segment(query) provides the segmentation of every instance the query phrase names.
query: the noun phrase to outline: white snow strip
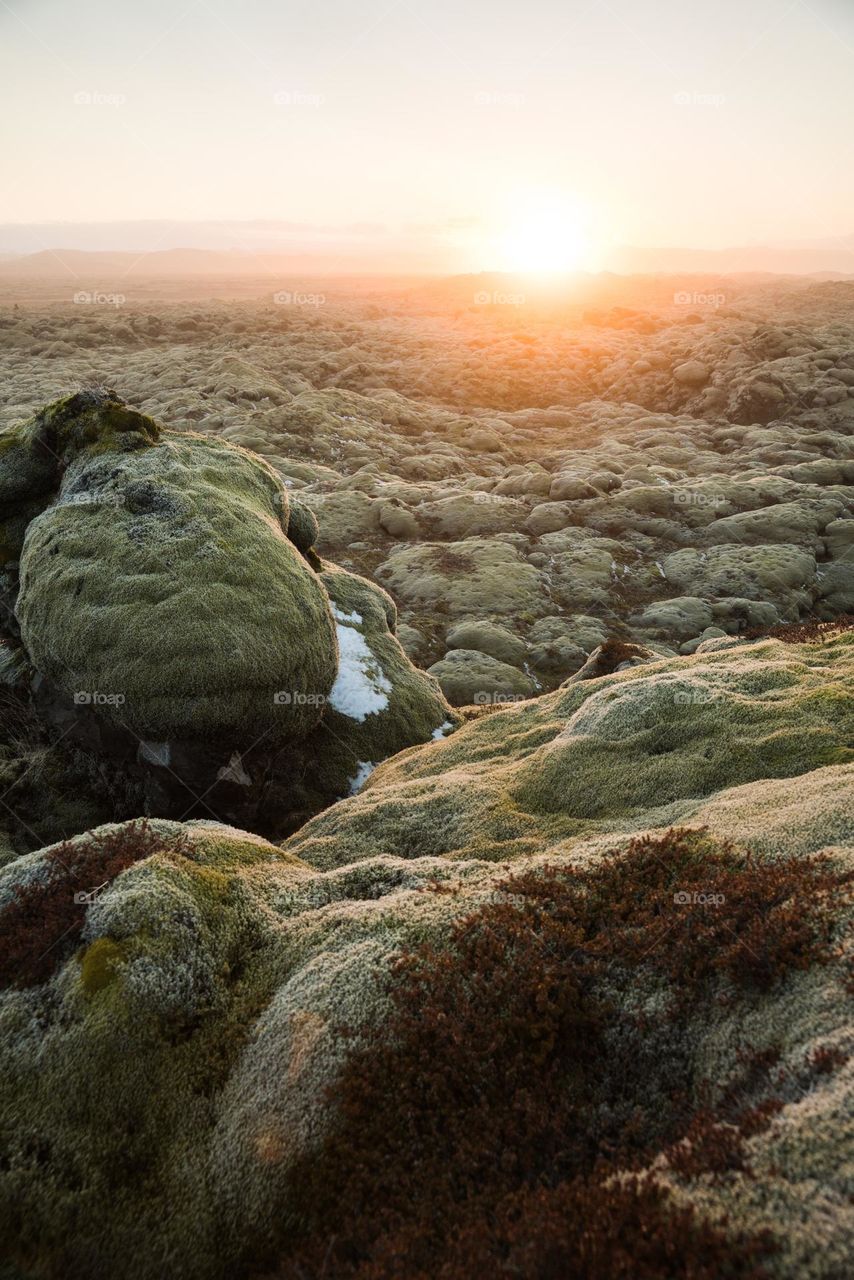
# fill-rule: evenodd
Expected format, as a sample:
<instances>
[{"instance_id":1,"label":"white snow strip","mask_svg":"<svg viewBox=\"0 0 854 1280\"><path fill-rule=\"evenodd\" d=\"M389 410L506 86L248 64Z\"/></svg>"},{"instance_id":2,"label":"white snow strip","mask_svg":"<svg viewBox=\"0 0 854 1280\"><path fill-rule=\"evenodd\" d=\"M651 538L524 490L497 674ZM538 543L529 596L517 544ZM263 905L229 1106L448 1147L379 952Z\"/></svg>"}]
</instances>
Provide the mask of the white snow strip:
<instances>
[{"instance_id":1,"label":"white snow strip","mask_svg":"<svg viewBox=\"0 0 854 1280\"><path fill-rule=\"evenodd\" d=\"M359 792L364 783L376 767L375 763L368 761L357 761L357 771L353 778L349 780L349 794L354 795Z\"/></svg>"},{"instance_id":2,"label":"white snow strip","mask_svg":"<svg viewBox=\"0 0 854 1280\"><path fill-rule=\"evenodd\" d=\"M362 616L355 610L349 613L342 610L333 604L332 611L337 621L350 624L361 624L363 620Z\"/></svg>"},{"instance_id":3,"label":"white snow strip","mask_svg":"<svg viewBox=\"0 0 854 1280\"><path fill-rule=\"evenodd\" d=\"M339 713L362 723L367 716L385 710L388 706L388 696L392 687L381 666L362 635L353 625L362 621L361 615L355 612L347 614L334 607L339 651L339 668L335 683L329 696L329 704Z\"/></svg>"},{"instance_id":4,"label":"white snow strip","mask_svg":"<svg viewBox=\"0 0 854 1280\"><path fill-rule=\"evenodd\" d=\"M447 720L433 731L431 736L433 740L439 740L445 737L448 732L454 727L451 721Z\"/></svg>"}]
</instances>

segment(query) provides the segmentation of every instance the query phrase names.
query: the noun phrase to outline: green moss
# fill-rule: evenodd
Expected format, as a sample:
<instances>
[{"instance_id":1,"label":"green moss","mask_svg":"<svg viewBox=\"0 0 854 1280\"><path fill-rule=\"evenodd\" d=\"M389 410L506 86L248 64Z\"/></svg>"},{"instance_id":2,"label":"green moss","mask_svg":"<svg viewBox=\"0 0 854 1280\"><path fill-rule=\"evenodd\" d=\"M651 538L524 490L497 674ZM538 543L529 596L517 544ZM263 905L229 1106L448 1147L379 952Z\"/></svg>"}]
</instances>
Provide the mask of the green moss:
<instances>
[{"instance_id":1,"label":"green moss","mask_svg":"<svg viewBox=\"0 0 854 1280\"><path fill-rule=\"evenodd\" d=\"M29 524L21 558L18 615L23 641L37 668L70 697L80 691L99 698L98 711L147 739L218 737L234 748L264 739L268 745L301 737L317 723L336 674L337 656L334 628L324 584L284 534L288 500L279 477L265 462L224 442L205 437L164 432L121 404L72 398L44 412L42 426L69 460L55 504Z\"/></svg>"},{"instance_id":2,"label":"green moss","mask_svg":"<svg viewBox=\"0 0 854 1280\"><path fill-rule=\"evenodd\" d=\"M128 956L128 946L109 937L102 937L97 939L84 950L79 959L81 983L88 997L96 995L118 979L120 967Z\"/></svg>"},{"instance_id":3,"label":"green moss","mask_svg":"<svg viewBox=\"0 0 854 1280\"><path fill-rule=\"evenodd\" d=\"M40 510L49 500L51 491L58 483L58 458L34 439L30 424L24 424L8 430L0 435L0 503L13 505L22 504L40 497Z\"/></svg>"},{"instance_id":4,"label":"green moss","mask_svg":"<svg viewBox=\"0 0 854 1280\"><path fill-rule=\"evenodd\" d=\"M128 406L113 392L105 390L95 390L75 393L56 402L37 414L30 429L32 435L66 460L84 448L95 444L100 452L117 448L138 447L157 442L161 430L153 419Z\"/></svg>"},{"instance_id":5,"label":"green moss","mask_svg":"<svg viewBox=\"0 0 854 1280\"><path fill-rule=\"evenodd\" d=\"M317 545L319 534L319 528L317 519L312 510L303 504L290 500L287 521L287 536L304 555Z\"/></svg>"},{"instance_id":6,"label":"green moss","mask_svg":"<svg viewBox=\"0 0 854 1280\"><path fill-rule=\"evenodd\" d=\"M839 650L837 663L828 667L827 660L804 664L804 650L786 651L777 641L733 652L699 656L689 663L677 659L620 673L608 679L592 681L561 696L560 704L566 719L564 729L518 773L512 794L528 808L596 818L624 814L746 783L757 777L790 777L850 759L848 744L854 734L854 699L850 698L854 647Z\"/></svg>"}]
</instances>

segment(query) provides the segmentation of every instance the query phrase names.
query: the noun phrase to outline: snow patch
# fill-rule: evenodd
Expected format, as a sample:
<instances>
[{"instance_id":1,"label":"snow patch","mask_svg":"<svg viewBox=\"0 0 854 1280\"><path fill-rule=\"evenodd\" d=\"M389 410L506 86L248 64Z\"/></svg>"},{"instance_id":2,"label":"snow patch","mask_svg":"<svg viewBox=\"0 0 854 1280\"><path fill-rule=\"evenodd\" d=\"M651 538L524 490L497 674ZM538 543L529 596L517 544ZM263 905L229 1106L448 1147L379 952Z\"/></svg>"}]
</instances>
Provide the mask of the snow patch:
<instances>
[{"instance_id":1,"label":"snow patch","mask_svg":"<svg viewBox=\"0 0 854 1280\"><path fill-rule=\"evenodd\" d=\"M431 736L433 740L439 740L445 737L450 730L454 727L452 721L446 720L443 724L433 730Z\"/></svg>"},{"instance_id":2,"label":"snow patch","mask_svg":"<svg viewBox=\"0 0 854 1280\"><path fill-rule=\"evenodd\" d=\"M354 610L349 613L340 609L333 603L332 608L333 614L337 621L352 625L360 625L363 620L362 615Z\"/></svg>"},{"instance_id":3,"label":"snow patch","mask_svg":"<svg viewBox=\"0 0 854 1280\"><path fill-rule=\"evenodd\" d=\"M337 676L329 698L329 704L339 713L362 723L367 716L385 710L388 706L388 696L392 687L381 666L362 635L355 627L363 621L361 615L354 611L348 614L333 606L339 649L339 667Z\"/></svg>"},{"instance_id":4,"label":"snow patch","mask_svg":"<svg viewBox=\"0 0 854 1280\"><path fill-rule=\"evenodd\" d=\"M349 795L354 795L359 792L364 783L376 767L375 763L368 761L357 761L357 771L353 778L349 780Z\"/></svg>"}]
</instances>

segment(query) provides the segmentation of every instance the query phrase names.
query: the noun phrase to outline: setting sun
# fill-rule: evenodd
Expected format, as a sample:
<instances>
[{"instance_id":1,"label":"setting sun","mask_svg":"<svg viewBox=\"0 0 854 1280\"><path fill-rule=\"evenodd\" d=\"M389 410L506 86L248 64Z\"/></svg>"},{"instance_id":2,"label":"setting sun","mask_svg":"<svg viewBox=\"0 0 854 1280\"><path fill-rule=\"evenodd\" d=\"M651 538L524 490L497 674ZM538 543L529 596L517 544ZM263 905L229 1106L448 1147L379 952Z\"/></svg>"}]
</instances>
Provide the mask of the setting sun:
<instances>
[{"instance_id":1,"label":"setting sun","mask_svg":"<svg viewBox=\"0 0 854 1280\"><path fill-rule=\"evenodd\" d=\"M559 197L530 197L519 205L497 238L495 268L507 271L540 274L558 274L585 267L589 246L578 210L568 201Z\"/></svg>"}]
</instances>

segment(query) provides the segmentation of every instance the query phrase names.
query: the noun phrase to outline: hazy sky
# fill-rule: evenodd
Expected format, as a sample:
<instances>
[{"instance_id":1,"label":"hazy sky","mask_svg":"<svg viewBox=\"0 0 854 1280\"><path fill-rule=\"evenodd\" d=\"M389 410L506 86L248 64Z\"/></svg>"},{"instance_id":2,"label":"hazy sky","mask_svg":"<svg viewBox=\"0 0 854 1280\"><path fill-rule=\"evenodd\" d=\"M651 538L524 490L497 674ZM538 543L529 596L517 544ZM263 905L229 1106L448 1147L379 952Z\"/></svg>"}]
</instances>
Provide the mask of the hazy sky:
<instances>
[{"instance_id":1,"label":"hazy sky","mask_svg":"<svg viewBox=\"0 0 854 1280\"><path fill-rule=\"evenodd\" d=\"M516 207L541 198L570 205L592 241L713 247L781 239L850 235L854 228L854 0L488 0L143 0L0 0L0 93L5 99L6 142L0 222L263 218L329 225L367 224L467 245L511 223Z\"/></svg>"}]
</instances>

